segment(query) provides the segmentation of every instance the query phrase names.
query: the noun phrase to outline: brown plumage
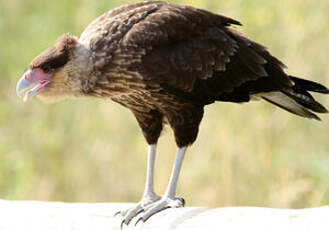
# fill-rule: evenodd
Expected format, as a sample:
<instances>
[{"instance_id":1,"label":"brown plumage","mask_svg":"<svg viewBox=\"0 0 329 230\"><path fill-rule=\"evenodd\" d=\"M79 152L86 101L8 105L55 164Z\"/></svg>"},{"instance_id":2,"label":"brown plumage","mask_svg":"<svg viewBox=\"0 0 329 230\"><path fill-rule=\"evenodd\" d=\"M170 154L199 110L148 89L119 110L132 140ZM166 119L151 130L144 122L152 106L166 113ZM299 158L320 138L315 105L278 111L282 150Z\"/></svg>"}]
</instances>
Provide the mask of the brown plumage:
<instances>
[{"instance_id":1,"label":"brown plumage","mask_svg":"<svg viewBox=\"0 0 329 230\"><path fill-rule=\"evenodd\" d=\"M90 97L109 98L131 110L136 118L149 145L156 144L161 132L164 121L168 122L174 132L177 145L181 148L192 144L196 139L200 122L203 116L203 107L216 101L247 102L254 98L261 98L290 112L303 117L319 119L313 112L326 113L327 111L322 105L315 101L308 91L323 93L329 93L327 88L319 84L287 75L284 71L284 65L269 53L265 47L247 38L230 25L241 25L238 21L200 9L161 2L141 2L122 6L105 13L91 23L78 39L72 35L66 34L59 38L55 45L42 53L31 62L30 71L37 69L48 76L47 84L38 93L39 97L51 99L66 97ZM125 218L125 223L129 223L131 217L128 212ZM28 73L31 79L35 75Z\"/></svg>"}]
</instances>

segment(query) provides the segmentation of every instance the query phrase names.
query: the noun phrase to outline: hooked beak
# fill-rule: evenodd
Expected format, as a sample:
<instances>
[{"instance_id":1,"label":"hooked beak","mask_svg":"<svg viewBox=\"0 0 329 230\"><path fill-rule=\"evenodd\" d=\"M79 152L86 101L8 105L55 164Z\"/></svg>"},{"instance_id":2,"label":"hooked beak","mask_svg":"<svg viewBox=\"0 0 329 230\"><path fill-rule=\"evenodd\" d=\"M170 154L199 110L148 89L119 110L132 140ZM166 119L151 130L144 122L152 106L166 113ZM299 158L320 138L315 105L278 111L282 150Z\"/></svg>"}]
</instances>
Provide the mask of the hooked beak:
<instances>
[{"instance_id":1,"label":"hooked beak","mask_svg":"<svg viewBox=\"0 0 329 230\"><path fill-rule=\"evenodd\" d=\"M25 91L25 94L23 100L25 102L29 99L41 92L44 88L44 87L50 83L50 79L49 75L43 72L43 71L39 69L34 69L36 70L30 70L26 71L22 77L21 77L16 86L16 92L18 96L22 97Z\"/></svg>"},{"instance_id":2,"label":"hooked beak","mask_svg":"<svg viewBox=\"0 0 329 230\"><path fill-rule=\"evenodd\" d=\"M25 89L30 88L33 84L29 82L26 80L25 79L24 75L23 77L21 77L16 86L16 92L19 97L22 97L22 95Z\"/></svg>"}]
</instances>

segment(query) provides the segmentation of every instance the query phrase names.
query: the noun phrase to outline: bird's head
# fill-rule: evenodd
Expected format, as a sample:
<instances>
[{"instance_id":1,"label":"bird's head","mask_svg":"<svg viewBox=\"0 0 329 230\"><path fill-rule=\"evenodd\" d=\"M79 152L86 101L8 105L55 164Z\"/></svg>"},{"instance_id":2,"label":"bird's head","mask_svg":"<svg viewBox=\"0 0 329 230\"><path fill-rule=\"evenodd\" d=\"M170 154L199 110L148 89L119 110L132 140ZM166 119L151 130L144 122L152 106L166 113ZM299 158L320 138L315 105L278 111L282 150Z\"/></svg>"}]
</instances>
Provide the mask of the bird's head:
<instances>
[{"instance_id":1,"label":"bird's head","mask_svg":"<svg viewBox=\"0 0 329 230\"><path fill-rule=\"evenodd\" d=\"M63 34L56 42L53 46L47 49L30 62L29 68L18 82L16 88L17 94L21 96L24 94L24 102L36 95L40 98L50 101L61 99L61 98L79 96L80 93L81 95L83 78L87 78L89 58L87 53L86 55L77 55L77 51L83 54L81 46L78 41L74 36L67 34Z\"/></svg>"}]
</instances>

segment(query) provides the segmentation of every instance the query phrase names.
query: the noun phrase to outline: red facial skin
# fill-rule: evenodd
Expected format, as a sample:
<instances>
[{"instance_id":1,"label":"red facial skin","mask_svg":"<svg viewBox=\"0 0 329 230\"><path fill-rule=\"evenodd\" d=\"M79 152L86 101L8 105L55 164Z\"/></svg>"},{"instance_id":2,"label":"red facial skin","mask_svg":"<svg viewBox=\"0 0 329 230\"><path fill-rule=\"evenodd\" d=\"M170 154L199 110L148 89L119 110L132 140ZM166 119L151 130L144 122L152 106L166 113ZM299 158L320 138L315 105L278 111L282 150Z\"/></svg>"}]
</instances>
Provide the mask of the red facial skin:
<instances>
[{"instance_id":1,"label":"red facial skin","mask_svg":"<svg viewBox=\"0 0 329 230\"><path fill-rule=\"evenodd\" d=\"M43 81L50 81L50 77L49 74L45 73L41 68L34 68L36 69L28 70L24 75L24 79L29 82L31 83L35 83L37 82L39 83Z\"/></svg>"}]
</instances>

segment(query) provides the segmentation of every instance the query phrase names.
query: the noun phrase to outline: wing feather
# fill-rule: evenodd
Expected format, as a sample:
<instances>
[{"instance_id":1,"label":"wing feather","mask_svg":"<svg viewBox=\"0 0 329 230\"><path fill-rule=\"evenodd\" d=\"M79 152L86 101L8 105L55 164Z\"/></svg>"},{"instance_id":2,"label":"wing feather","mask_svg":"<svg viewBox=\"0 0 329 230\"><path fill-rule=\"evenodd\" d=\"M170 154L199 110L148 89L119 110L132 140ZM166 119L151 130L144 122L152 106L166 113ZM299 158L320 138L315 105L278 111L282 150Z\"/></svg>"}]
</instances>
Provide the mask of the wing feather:
<instances>
[{"instance_id":1,"label":"wing feather","mask_svg":"<svg viewBox=\"0 0 329 230\"><path fill-rule=\"evenodd\" d=\"M179 90L203 97L216 99L221 94L234 91L234 89L247 82L269 77L269 84L273 84L275 88L291 87L292 83L288 76L283 71L284 65L269 53L265 47L245 37L239 32L229 27L230 23L226 18L219 20L220 15L216 15L212 13L192 8L184 8L171 5L160 9L145 20L140 25L158 25L151 30L161 31L158 35L162 39L151 37L147 40L141 41L135 39L138 33L142 33L144 30L131 30L126 38L130 38L130 41L145 45L150 45L142 59L142 67L141 72L147 82L155 82L175 90ZM142 29L152 28L145 26ZM161 16L164 11L164 16Z\"/></svg>"},{"instance_id":2,"label":"wing feather","mask_svg":"<svg viewBox=\"0 0 329 230\"><path fill-rule=\"evenodd\" d=\"M156 84L173 91L206 98L206 100L215 100L222 94L233 91L244 83L264 78L271 78L269 82L279 88L292 85L291 80L283 71L284 64L269 54L265 47L248 39L238 32L230 27L230 25L241 25L238 21L207 11L187 6L183 6L156 1L158 2L144 2L122 6L104 14L90 24L80 37L80 42L88 44L95 57L101 61L97 67L102 71L107 71L112 68L126 69L132 72L138 72L142 77L146 85Z\"/></svg>"}]
</instances>

